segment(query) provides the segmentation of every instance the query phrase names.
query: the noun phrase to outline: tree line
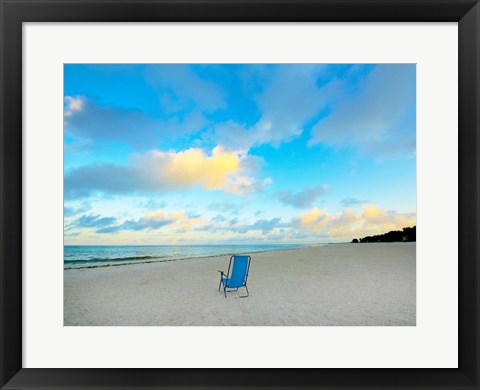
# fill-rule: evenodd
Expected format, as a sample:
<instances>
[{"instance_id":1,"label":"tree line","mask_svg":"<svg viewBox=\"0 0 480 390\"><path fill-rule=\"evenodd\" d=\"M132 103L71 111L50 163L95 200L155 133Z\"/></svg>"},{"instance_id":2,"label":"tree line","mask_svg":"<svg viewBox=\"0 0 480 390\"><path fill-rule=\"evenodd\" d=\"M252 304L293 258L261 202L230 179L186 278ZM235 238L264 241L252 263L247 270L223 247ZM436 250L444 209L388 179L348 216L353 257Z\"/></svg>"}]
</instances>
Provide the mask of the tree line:
<instances>
[{"instance_id":1,"label":"tree line","mask_svg":"<svg viewBox=\"0 0 480 390\"><path fill-rule=\"evenodd\" d=\"M381 242L416 242L416 226L412 227L406 227L401 230L393 231L386 233L378 235L371 236L367 236L359 239L355 238L352 241L352 243L358 243Z\"/></svg>"}]
</instances>

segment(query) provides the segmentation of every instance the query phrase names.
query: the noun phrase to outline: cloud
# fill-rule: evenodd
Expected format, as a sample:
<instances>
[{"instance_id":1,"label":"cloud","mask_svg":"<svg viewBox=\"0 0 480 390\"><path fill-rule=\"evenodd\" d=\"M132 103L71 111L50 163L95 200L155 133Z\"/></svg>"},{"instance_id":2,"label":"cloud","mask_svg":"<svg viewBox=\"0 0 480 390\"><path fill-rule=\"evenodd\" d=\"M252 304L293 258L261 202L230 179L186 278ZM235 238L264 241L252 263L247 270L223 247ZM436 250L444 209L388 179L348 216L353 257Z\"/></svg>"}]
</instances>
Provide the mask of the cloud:
<instances>
[{"instance_id":1,"label":"cloud","mask_svg":"<svg viewBox=\"0 0 480 390\"><path fill-rule=\"evenodd\" d=\"M319 86L319 78L326 68L324 65L303 65L284 65L272 68L268 81L262 91L254 98L261 112L260 118L254 125L249 126L230 120L216 126L214 134L215 142L226 147L247 151L252 147L270 143L275 146L299 136L304 131L304 127L327 106L327 98L335 93L338 87L338 80L333 80Z\"/></svg>"},{"instance_id":2,"label":"cloud","mask_svg":"<svg viewBox=\"0 0 480 390\"><path fill-rule=\"evenodd\" d=\"M291 227L291 224L282 222L281 218L264 219L260 219L256 221L252 224L242 224L244 225L237 224L238 219L236 218L230 222L228 226L216 226L215 228L218 230L225 230L243 234L248 233L254 231L260 231L265 234L273 230L278 228Z\"/></svg>"},{"instance_id":3,"label":"cloud","mask_svg":"<svg viewBox=\"0 0 480 390\"><path fill-rule=\"evenodd\" d=\"M377 226L381 226L386 231L399 229L408 226L413 226L416 222L416 217L414 213L398 213L394 210L390 211L385 211L381 209L375 204L366 204L362 206L362 216L366 223L370 225Z\"/></svg>"},{"instance_id":4,"label":"cloud","mask_svg":"<svg viewBox=\"0 0 480 390\"><path fill-rule=\"evenodd\" d=\"M174 213L168 214L162 210L156 210L158 211L148 212L138 219L130 219L118 224L117 219L113 217L102 217L99 215L84 215L68 225L66 230L69 235L79 235L76 232L70 233L72 230L85 229L95 229L95 232L100 234L115 233L122 231L137 231L156 230L164 227L170 225L179 232L185 232L191 230L196 226L204 224L204 221L198 217L190 217L182 213Z\"/></svg>"},{"instance_id":5,"label":"cloud","mask_svg":"<svg viewBox=\"0 0 480 390\"><path fill-rule=\"evenodd\" d=\"M311 210L307 212L300 214L299 218L300 224L300 228L311 231L315 233L321 232L328 224L332 217L324 210L320 210L316 207Z\"/></svg>"},{"instance_id":6,"label":"cloud","mask_svg":"<svg viewBox=\"0 0 480 390\"><path fill-rule=\"evenodd\" d=\"M190 211L186 213L187 217L192 218L200 218L201 216L201 215L195 212L191 211Z\"/></svg>"},{"instance_id":7,"label":"cloud","mask_svg":"<svg viewBox=\"0 0 480 390\"><path fill-rule=\"evenodd\" d=\"M153 151L147 154L134 156L135 163L145 169L157 180L161 183L167 183L173 187L182 188L187 188L198 184L207 189L219 189L224 188L229 181L229 176L239 171L240 157L235 153L224 152L219 146L212 150L212 156L208 156L200 149L192 148L176 153L167 153L159 151Z\"/></svg>"},{"instance_id":8,"label":"cloud","mask_svg":"<svg viewBox=\"0 0 480 390\"><path fill-rule=\"evenodd\" d=\"M209 210L214 211L232 214L238 214L243 207L243 205L237 203L229 202L212 202L208 207Z\"/></svg>"},{"instance_id":9,"label":"cloud","mask_svg":"<svg viewBox=\"0 0 480 390\"><path fill-rule=\"evenodd\" d=\"M342 198L341 203L342 205L347 207L366 203L370 202L367 200L360 200L356 198L352 197L347 197L343 199Z\"/></svg>"},{"instance_id":10,"label":"cloud","mask_svg":"<svg viewBox=\"0 0 480 390\"><path fill-rule=\"evenodd\" d=\"M100 106L83 96L73 97L69 96L65 96L64 121L66 133L82 138L111 141L125 141L134 143L143 142L153 142L154 136L152 129L155 127L155 122L143 113L136 110L123 109L115 107Z\"/></svg>"},{"instance_id":11,"label":"cloud","mask_svg":"<svg viewBox=\"0 0 480 390\"><path fill-rule=\"evenodd\" d=\"M146 201L140 202L138 205L138 207L149 210L156 210L160 209L165 208L167 204L164 200L160 201L152 198L150 198Z\"/></svg>"},{"instance_id":12,"label":"cloud","mask_svg":"<svg viewBox=\"0 0 480 390\"><path fill-rule=\"evenodd\" d=\"M261 180L249 177L239 176L229 182L225 187L225 192L229 193L238 194L247 194L255 192L260 192L264 191L266 187L272 183L272 178L266 178Z\"/></svg>"},{"instance_id":13,"label":"cloud","mask_svg":"<svg viewBox=\"0 0 480 390\"><path fill-rule=\"evenodd\" d=\"M242 234L242 235L254 232L261 232L262 234L266 234L276 229L285 228L291 228L292 224L283 222L280 218L264 219L260 219L251 224L239 224L239 218L234 218L228 221L221 216L217 216L210 221L211 222L198 227L194 230L201 231L206 231L214 233L218 232ZM227 222L223 224L222 222Z\"/></svg>"},{"instance_id":14,"label":"cloud","mask_svg":"<svg viewBox=\"0 0 480 390\"><path fill-rule=\"evenodd\" d=\"M261 190L270 182L268 178L261 180L246 176L251 173L249 168L253 165L249 162L250 156L233 152L228 152L219 147L215 147L210 155L197 148L192 148L179 152L166 152L155 150L146 153L132 155L128 165L109 164L95 165L88 165L72 169L65 173L65 197L69 199L89 196L97 192L108 193L135 193L180 190L196 187L200 187L207 190L222 190L228 193L243 194Z\"/></svg>"},{"instance_id":15,"label":"cloud","mask_svg":"<svg viewBox=\"0 0 480 390\"><path fill-rule=\"evenodd\" d=\"M325 65L314 65L302 64L300 65L283 65L275 68L270 82L256 99L262 112L262 116L257 124L256 129L264 140L276 144L288 140L301 134L303 130L303 126L323 109L326 103L325 96L327 90L333 86L330 84L319 86L317 82L320 75L325 69Z\"/></svg>"},{"instance_id":16,"label":"cloud","mask_svg":"<svg viewBox=\"0 0 480 390\"><path fill-rule=\"evenodd\" d=\"M338 213L333 216L329 222L328 227L328 233L330 237L348 237L349 240L351 235L361 231L362 227L357 227L357 224L364 225L368 224L366 220L362 220L362 216L357 214L353 209L347 208Z\"/></svg>"},{"instance_id":17,"label":"cloud","mask_svg":"<svg viewBox=\"0 0 480 390\"><path fill-rule=\"evenodd\" d=\"M192 67L188 65L174 64L167 64L163 65L153 65L148 67L147 74L147 79L153 86L157 87L160 94L160 100L164 109L168 112L177 112L189 107L199 107L203 110L212 112L225 107L225 93L217 84L206 80L197 75Z\"/></svg>"},{"instance_id":18,"label":"cloud","mask_svg":"<svg viewBox=\"0 0 480 390\"><path fill-rule=\"evenodd\" d=\"M269 220L265 219L257 220L254 224L250 226L248 230L260 230L264 233L266 233L276 228L282 226L286 226L283 224L281 224L281 219L279 218L273 218Z\"/></svg>"},{"instance_id":19,"label":"cloud","mask_svg":"<svg viewBox=\"0 0 480 390\"><path fill-rule=\"evenodd\" d=\"M328 191L329 187L324 184L314 187L307 187L297 193L294 193L290 191L282 191L278 192L278 199L285 204L290 205L296 208L302 208L311 207L317 198L323 195Z\"/></svg>"},{"instance_id":20,"label":"cloud","mask_svg":"<svg viewBox=\"0 0 480 390\"><path fill-rule=\"evenodd\" d=\"M78 214L80 214L90 210L91 209L91 205L89 203L85 202L82 207L77 208L64 206L64 217L66 218L74 216Z\"/></svg>"},{"instance_id":21,"label":"cloud","mask_svg":"<svg viewBox=\"0 0 480 390\"><path fill-rule=\"evenodd\" d=\"M199 218L191 218L181 213L166 214L163 210L147 213L142 217L136 220L128 220L117 226L112 226L98 230L97 233L113 233L125 230L141 231L146 230L155 230L170 225L174 226L179 232L185 232L191 230L196 224L203 224L203 220Z\"/></svg>"},{"instance_id":22,"label":"cloud","mask_svg":"<svg viewBox=\"0 0 480 390\"><path fill-rule=\"evenodd\" d=\"M217 146L212 151L211 156L206 155L202 149L192 148L176 153L167 153L159 151L154 151L147 154L133 156L133 163L146 171L153 181L153 187L162 188L190 188L194 186L199 186L208 190L223 190L229 193L243 194L261 190L269 183L269 179L259 180L243 175L251 173L251 168L258 165L258 158L232 151L226 151L221 147ZM138 171L139 176L143 175Z\"/></svg>"},{"instance_id":23,"label":"cloud","mask_svg":"<svg viewBox=\"0 0 480 390\"><path fill-rule=\"evenodd\" d=\"M216 216L212 218L212 222L222 222L226 221L226 218L223 216L219 214L217 215Z\"/></svg>"},{"instance_id":24,"label":"cloud","mask_svg":"<svg viewBox=\"0 0 480 390\"><path fill-rule=\"evenodd\" d=\"M142 217L136 220L128 220L119 225L111 225L103 228L96 231L98 233L112 233L124 230L129 230L136 231L158 229L165 226L173 223L182 217L179 215L167 215L162 211L157 211L155 212L147 213Z\"/></svg>"},{"instance_id":25,"label":"cloud","mask_svg":"<svg viewBox=\"0 0 480 390\"><path fill-rule=\"evenodd\" d=\"M77 168L70 169L64 173L64 193L65 199L76 199L93 195L95 192L118 193L126 193L135 191L138 187L138 181L133 170L129 167L115 164L104 164L100 165L87 165Z\"/></svg>"},{"instance_id":26,"label":"cloud","mask_svg":"<svg viewBox=\"0 0 480 390\"><path fill-rule=\"evenodd\" d=\"M196 227L195 230L200 232L204 232L215 233L219 230L219 227L214 224L210 223L211 224L207 224L200 226Z\"/></svg>"},{"instance_id":27,"label":"cloud","mask_svg":"<svg viewBox=\"0 0 480 390\"><path fill-rule=\"evenodd\" d=\"M68 226L68 230L75 228L100 228L108 226L113 224L116 222L116 218L112 217L102 217L99 215L89 214L91 215L84 215L72 222Z\"/></svg>"},{"instance_id":28,"label":"cloud","mask_svg":"<svg viewBox=\"0 0 480 390\"><path fill-rule=\"evenodd\" d=\"M374 204L367 204L362 206L363 214L364 218L368 221L371 222L379 221L379 217L381 219L387 214L376 205Z\"/></svg>"},{"instance_id":29,"label":"cloud","mask_svg":"<svg viewBox=\"0 0 480 390\"><path fill-rule=\"evenodd\" d=\"M64 140L64 154L79 154L83 152L88 152L93 147L92 140L73 136L69 135L65 135Z\"/></svg>"},{"instance_id":30,"label":"cloud","mask_svg":"<svg viewBox=\"0 0 480 390\"><path fill-rule=\"evenodd\" d=\"M244 151L248 151L253 146L262 144L264 141L260 141L260 137L255 127L249 128L230 119L229 121L222 123L216 125L214 131L214 142L225 147Z\"/></svg>"},{"instance_id":31,"label":"cloud","mask_svg":"<svg viewBox=\"0 0 480 390\"><path fill-rule=\"evenodd\" d=\"M143 149L156 147L161 141L163 145L168 141L173 144L183 137L186 141L191 134L206 130L210 125L206 117L212 112L226 108L226 95L221 86L198 75L194 66L178 64L149 65L144 76L153 99L153 103L159 103L158 107L151 106L152 114L146 111L98 103L93 96L64 96L64 118L65 134L75 138L75 145L68 145L73 151L77 151L76 146L95 148L101 148L101 141L111 146L112 141ZM116 68L110 67L109 72Z\"/></svg>"},{"instance_id":32,"label":"cloud","mask_svg":"<svg viewBox=\"0 0 480 390\"><path fill-rule=\"evenodd\" d=\"M82 111L85 99L83 96L78 95L74 97L70 96L66 96L64 99L64 113L65 117L68 117L72 115L76 112L78 112Z\"/></svg>"},{"instance_id":33,"label":"cloud","mask_svg":"<svg viewBox=\"0 0 480 390\"><path fill-rule=\"evenodd\" d=\"M87 146L91 148L99 141L124 143L136 147L146 147L158 144L159 141L185 137L205 127L207 122L203 114L195 108L180 116L175 116L168 119L155 119L138 110L128 109L111 106L102 106L83 96L72 97L65 96L64 119L65 133L76 140L74 146L79 145L83 147Z\"/></svg>"},{"instance_id":34,"label":"cloud","mask_svg":"<svg viewBox=\"0 0 480 390\"><path fill-rule=\"evenodd\" d=\"M310 146L321 143L338 147L354 146L365 153L383 158L388 158L403 152L413 156L415 149L415 92L416 88L415 73L415 65L403 65L378 65L364 78L360 79L356 85L343 87L343 92L332 106L332 113L325 118L319 120L312 130L312 135L309 141Z\"/></svg>"},{"instance_id":35,"label":"cloud","mask_svg":"<svg viewBox=\"0 0 480 390\"><path fill-rule=\"evenodd\" d=\"M69 233L65 232L64 235L66 237L76 237L80 235L82 233L80 232L71 232Z\"/></svg>"},{"instance_id":36,"label":"cloud","mask_svg":"<svg viewBox=\"0 0 480 390\"><path fill-rule=\"evenodd\" d=\"M384 211L378 205L372 204L364 204L362 207L362 212L358 213L350 208L345 209L338 213L332 214L325 210L321 210L314 208L307 212L301 214L294 220L294 224L302 231L313 234L326 235L332 239L341 240L351 240L352 238L384 233L393 230L397 230L416 224L416 217L415 213L400 213L393 211Z\"/></svg>"},{"instance_id":37,"label":"cloud","mask_svg":"<svg viewBox=\"0 0 480 390\"><path fill-rule=\"evenodd\" d=\"M177 231L182 233L190 231L195 229L196 227L205 225L205 220L199 217L190 217L183 215L181 215L181 217L177 223L176 222Z\"/></svg>"}]
</instances>

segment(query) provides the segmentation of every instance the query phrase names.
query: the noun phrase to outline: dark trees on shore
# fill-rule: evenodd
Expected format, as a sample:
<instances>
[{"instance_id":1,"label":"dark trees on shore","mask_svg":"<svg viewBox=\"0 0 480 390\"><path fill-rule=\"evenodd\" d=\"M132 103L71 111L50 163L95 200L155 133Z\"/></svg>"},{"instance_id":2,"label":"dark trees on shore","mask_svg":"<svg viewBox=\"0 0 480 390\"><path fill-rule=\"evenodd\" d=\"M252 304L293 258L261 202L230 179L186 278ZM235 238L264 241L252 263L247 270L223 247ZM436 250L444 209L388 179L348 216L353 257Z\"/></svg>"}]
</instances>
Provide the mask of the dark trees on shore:
<instances>
[{"instance_id":1,"label":"dark trees on shore","mask_svg":"<svg viewBox=\"0 0 480 390\"><path fill-rule=\"evenodd\" d=\"M361 242L361 243L370 242L416 242L416 226L411 227L407 227L402 229L402 231L391 231L387 233L379 235L369 236L358 239L360 240L354 239L352 241L352 243L356 243Z\"/></svg>"}]
</instances>

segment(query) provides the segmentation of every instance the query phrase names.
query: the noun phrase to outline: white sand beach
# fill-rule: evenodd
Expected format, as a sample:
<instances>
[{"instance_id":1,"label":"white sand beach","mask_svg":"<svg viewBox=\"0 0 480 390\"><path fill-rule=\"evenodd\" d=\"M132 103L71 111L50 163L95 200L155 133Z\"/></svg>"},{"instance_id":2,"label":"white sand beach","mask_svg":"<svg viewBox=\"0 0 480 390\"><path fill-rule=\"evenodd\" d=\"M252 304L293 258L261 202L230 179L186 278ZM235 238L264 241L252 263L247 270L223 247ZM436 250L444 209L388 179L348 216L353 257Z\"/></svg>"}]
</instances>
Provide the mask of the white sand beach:
<instances>
[{"instance_id":1,"label":"white sand beach","mask_svg":"<svg viewBox=\"0 0 480 390\"><path fill-rule=\"evenodd\" d=\"M214 326L218 325L251 326L414 326L416 322L416 243L359 244L340 244L258 253L253 253L248 281L249 298L238 298L246 293L244 289L229 293L227 299L218 291L219 277L218 269L228 270L228 256L143 264L64 270L64 326L166 326L189 325Z\"/></svg>"}]
</instances>

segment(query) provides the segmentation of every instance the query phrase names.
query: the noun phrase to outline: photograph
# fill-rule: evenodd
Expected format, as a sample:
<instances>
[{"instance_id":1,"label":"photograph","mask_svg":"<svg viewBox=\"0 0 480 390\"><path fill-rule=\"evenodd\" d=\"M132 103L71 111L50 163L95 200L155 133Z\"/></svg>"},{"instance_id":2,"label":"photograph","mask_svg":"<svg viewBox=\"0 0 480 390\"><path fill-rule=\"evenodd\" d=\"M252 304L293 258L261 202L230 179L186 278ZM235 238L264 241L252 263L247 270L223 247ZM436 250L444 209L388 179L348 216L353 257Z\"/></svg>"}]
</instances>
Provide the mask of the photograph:
<instances>
[{"instance_id":1,"label":"photograph","mask_svg":"<svg viewBox=\"0 0 480 390\"><path fill-rule=\"evenodd\" d=\"M63 326L416 326L416 230L417 220L416 127L416 63L384 63L318 64L306 63L238 64L196 63L180 64L64 63L63 68L63 185L64 193Z\"/></svg>"},{"instance_id":2,"label":"photograph","mask_svg":"<svg viewBox=\"0 0 480 390\"><path fill-rule=\"evenodd\" d=\"M480 153L480 0L360 0L356 1L230 0L143 1L127 0L23 1L1 0L0 69L0 276L0 389L193 389L222 387L226 389L480 389L479 297ZM214 350L216 346L242 346L233 355ZM230 378L234 369L243 375Z\"/></svg>"}]
</instances>

